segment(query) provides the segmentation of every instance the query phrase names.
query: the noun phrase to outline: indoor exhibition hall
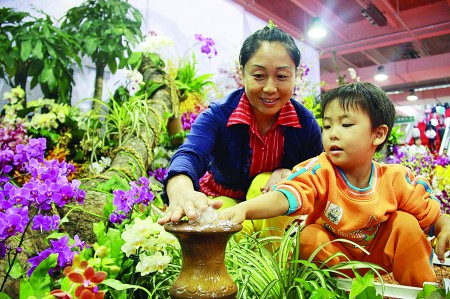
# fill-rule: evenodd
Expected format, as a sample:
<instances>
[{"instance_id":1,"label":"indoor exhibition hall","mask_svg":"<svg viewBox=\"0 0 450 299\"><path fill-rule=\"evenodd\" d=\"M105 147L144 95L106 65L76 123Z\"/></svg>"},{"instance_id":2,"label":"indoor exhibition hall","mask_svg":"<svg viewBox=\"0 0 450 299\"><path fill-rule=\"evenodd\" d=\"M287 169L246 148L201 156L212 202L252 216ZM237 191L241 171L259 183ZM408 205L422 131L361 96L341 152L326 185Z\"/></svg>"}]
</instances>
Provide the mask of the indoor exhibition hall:
<instances>
[{"instance_id":1,"label":"indoor exhibition hall","mask_svg":"<svg viewBox=\"0 0 450 299\"><path fill-rule=\"evenodd\" d=\"M174 299L389 298L450 299L450 0L161 0L0 0L0 228L0 299L123 299L170 298Z\"/></svg>"}]
</instances>

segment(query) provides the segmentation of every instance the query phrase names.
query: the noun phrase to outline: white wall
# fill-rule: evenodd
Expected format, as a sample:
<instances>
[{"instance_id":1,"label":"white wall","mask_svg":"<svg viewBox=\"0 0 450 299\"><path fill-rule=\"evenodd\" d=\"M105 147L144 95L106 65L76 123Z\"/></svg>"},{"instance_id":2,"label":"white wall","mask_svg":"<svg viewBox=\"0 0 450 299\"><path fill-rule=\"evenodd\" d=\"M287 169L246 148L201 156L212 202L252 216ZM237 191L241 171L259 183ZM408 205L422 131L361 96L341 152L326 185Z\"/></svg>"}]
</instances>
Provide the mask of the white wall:
<instances>
[{"instance_id":1,"label":"white wall","mask_svg":"<svg viewBox=\"0 0 450 299\"><path fill-rule=\"evenodd\" d=\"M262 20L244 11L242 7L229 0L145 0L129 0L130 4L140 10L144 18L142 29L144 35L151 31L171 37L175 43L176 50L181 56L194 44L194 34L201 34L206 37L210 37L215 41L218 55L209 59L198 50L196 54L199 64L199 73L210 73L215 74L214 81L220 81L219 68L230 68L237 59L240 47L244 39L253 32L265 26L269 20ZM33 9L42 10L49 15L58 19L62 17L69 8L82 4L82 0L59 0L56 5L53 0L32 0L28 1L2 0L0 6L13 8L19 11L26 11L36 16L40 14ZM75 75L76 85L73 90L72 103L93 96L95 72L90 62L85 60L86 66L83 72L77 71ZM314 82L319 82L319 52L297 40L298 45L302 52L303 60L311 69L308 79ZM122 75L118 73L112 76L108 71L105 75L104 99L108 98L110 93L114 92ZM38 86L34 91L28 91L28 99L35 99L42 96ZM4 82L0 82L0 95L9 88Z\"/></svg>"}]
</instances>

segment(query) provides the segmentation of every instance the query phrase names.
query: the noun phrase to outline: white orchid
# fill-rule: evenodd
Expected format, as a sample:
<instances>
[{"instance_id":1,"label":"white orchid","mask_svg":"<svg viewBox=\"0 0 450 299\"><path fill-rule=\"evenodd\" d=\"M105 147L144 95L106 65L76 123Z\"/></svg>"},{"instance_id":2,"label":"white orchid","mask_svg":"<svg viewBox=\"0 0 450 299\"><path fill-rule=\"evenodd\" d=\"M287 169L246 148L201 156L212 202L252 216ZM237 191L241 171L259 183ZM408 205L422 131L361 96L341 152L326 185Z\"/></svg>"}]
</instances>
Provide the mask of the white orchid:
<instances>
[{"instance_id":1,"label":"white orchid","mask_svg":"<svg viewBox=\"0 0 450 299\"><path fill-rule=\"evenodd\" d=\"M154 223L150 216L145 219L136 218L132 225L125 225L125 229L121 236L125 243L121 248L126 256L135 255L139 255L139 262L136 267L136 271L141 272L142 277L143 276L156 271L162 272L171 261L171 257L167 249L168 246L178 249L180 248L178 241L173 235L165 231L163 227L157 223Z\"/></svg>"}]
</instances>

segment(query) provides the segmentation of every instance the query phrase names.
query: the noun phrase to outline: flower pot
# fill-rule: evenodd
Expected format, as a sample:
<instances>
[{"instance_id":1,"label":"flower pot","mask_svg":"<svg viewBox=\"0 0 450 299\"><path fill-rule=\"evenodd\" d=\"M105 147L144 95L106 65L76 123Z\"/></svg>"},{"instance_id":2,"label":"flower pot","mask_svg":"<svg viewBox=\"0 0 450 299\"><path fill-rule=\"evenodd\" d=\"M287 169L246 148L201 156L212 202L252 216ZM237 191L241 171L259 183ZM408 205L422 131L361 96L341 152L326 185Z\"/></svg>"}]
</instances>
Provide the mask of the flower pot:
<instances>
[{"instance_id":1,"label":"flower pot","mask_svg":"<svg viewBox=\"0 0 450 299\"><path fill-rule=\"evenodd\" d=\"M168 223L164 225L166 231L176 236L180 243L182 254L182 266L179 276L170 288L170 294L172 299L183 298L236 298L237 291L237 287L229 275L226 269L224 260L225 256L225 251L228 240L232 235L242 229L242 225L205 227L191 225L186 221L181 221L177 223Z\"/></svg>"}]
</instances>

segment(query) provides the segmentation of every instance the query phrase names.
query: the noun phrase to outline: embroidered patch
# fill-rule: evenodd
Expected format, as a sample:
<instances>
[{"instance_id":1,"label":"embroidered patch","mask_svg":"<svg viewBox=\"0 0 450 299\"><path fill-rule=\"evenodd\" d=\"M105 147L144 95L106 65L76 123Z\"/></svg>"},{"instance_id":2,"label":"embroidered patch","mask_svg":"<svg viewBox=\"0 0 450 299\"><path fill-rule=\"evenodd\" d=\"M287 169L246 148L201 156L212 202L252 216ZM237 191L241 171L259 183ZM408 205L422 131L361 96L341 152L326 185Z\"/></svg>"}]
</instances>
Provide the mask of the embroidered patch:
<instances>
[{"instance_id":1,"label":"embroidered patch","mask_svg":"<svg viewBox=\"0 0 450 299\"><path fill-rule=\"evenodd\" d=\"M342 209L334 203L328 202L327 207L325 213L326 217L334 224L338 224L340 221L342 217Z\"/></svg>"}]
</instances>

